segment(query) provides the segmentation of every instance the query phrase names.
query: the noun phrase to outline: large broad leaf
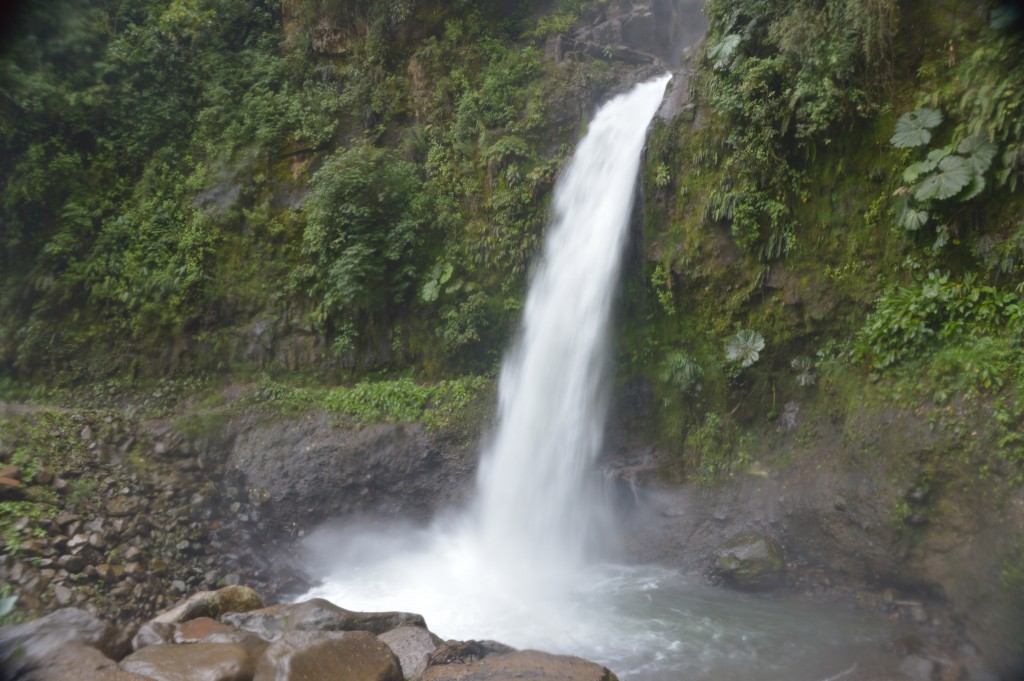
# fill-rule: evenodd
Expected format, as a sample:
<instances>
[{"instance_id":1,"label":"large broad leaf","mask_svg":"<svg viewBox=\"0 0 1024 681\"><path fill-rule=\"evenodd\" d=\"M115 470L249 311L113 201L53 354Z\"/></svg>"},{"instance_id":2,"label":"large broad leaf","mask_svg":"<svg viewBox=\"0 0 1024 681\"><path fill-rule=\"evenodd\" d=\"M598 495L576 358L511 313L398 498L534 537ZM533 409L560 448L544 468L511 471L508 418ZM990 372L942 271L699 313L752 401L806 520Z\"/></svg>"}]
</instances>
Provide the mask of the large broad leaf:
<instances>
[{"instance_id":1,"label":"large broad leaf","mask_svg":"<svg viewBox=\"0 0 1024 681\"><path fill-rule=\"evenodd\" d=\"M940 110L929 108L919 108L919 109L906 113L898 119L894 134L890 140L893 145L900 148L918 147L928 143L932 136L930 130L940 124L944 118Z\"/></svg>"},{"instance_id":2,"label":"large broad leaf","mask_svg":"<svg viewBox=\"0 0 1024 681\"><path fill-rule=\"evenodd\" d=\"M913 163L904 171L903 178L906 183L914 183L922 176L932 171L938 166L942 159L950 155L951 151L949 147L931 150L925 160Z\"/></svg>"},{"instance_id":3,"label":"large broad leaf","mask_svg":"<svg viewBox=\"0 0 1024 681\"><path fill-rule=\"evenodd\" d=\"M965 202L970 200L981 194L986 185L984 177L979 174L975 174L967 186L957 197L958 201Z\"/></svg>"},{"instance_id":4,"label":"large broad leaf","mask_svg":"<svg viewBox=\"0 0 1024 681\"><path fill-rule=\"evenodd\" d=\"M929 218L929 212L908 206L901 216L900 222L900 226L909 231L917 231L927 223Z\"/></svg>"},{"instance_id":5,"label":"large broad leaf","mask_svg":"<svg viewBox=\"0 0 1024 681\"><path fill-rule=\"evenodd\" d=\"M970 184L974 173L973 167L966 158L952 155L943 159L934 173L928 176L913 189L914 198L919 201L942 200L953 197Z\"/></svg>"},{"instance_id":6,"label":"large broad leaf","mask_svg":"<svg viewBox=\"0 0 1024 681\"><path fill-rule=\"evenodd\" d=\"M983 175L990 167L998 151L998 147L987 139L984 134L975 134L963 140L957 147L957 152L967 157L978 175Z\"/></svg>"},{"instance_id":7,"label":"large broad leaf","mask_svg":"<svg viewBox=\"0 0 1024 681\"><path fill-rule=\"evenodd\" d=\"M727 67L731 62L735 52L741 41L741 36L737 34L730 34L708 51L708 58L713 64L715 69L719 69Z\"/></svg>"},{"instance_id":8,"label":"large broad leaf","mask_svg":"<svg viewBox=\"0 0 1024 681\"><path fill-rule=\"evenodd\" d=\"M750 330L741 330L727 341L726 348L726 356L729 361L738 362L742 368L746 368L754 364L759 358L759 353L765 346L764 338L760 333Z\"/></svg>"}]
</instances>

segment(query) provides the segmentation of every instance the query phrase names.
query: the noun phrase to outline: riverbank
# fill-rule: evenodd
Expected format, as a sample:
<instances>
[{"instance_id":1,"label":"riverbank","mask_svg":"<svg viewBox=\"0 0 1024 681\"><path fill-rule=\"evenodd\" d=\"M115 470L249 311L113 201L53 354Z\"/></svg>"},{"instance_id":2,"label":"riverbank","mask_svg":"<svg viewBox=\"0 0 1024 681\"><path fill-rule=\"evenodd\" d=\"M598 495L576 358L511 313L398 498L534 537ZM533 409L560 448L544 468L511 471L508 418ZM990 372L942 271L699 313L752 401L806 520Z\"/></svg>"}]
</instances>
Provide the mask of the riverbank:
<instances>
[{"instance_id":1,"label":"riverbank","mask_svg":"<svg viewBox=\"0 0 1024 681\"><path fill-rule=\"evenodd\" d=\"M406 423L358 424L330 412L272 412L246 401L257 387L232 386L219 391L220 398L190 399L164 418L132 419L125 408L85 409L4 406L2 448L5 465L17 467L31 453L38 465L20 467L18 491L3 501L5 547L0 569L9 594L18 596L14 617L35 617L75 604L126 627L137 626L190 592L236 584L254 587L272 604L304 593L315 581L297 559L300 539L329 517L426 524L436 513L466 501L473 492L477 439L464 424L447 430ZM803 425L810 434L766 432L763 451L753 452L749 467L721 485L706 487L667 480L665 454L620 428L612 430L606 462L628 538L615 557L626 562L660 563L694 579L736 587L736 579L715 563L721 547L744 533L754 532L779 544L782 564L768 570L762 593L795 594L815 601L848 604L910 632L887 641L888 653L951 678L984 679L1003 657L993 653L991 632L1010 634L1012 620L1000 627L1001 565L970 551L984 537L977 528L986 523L995 538L1000 528L986 504L964 500L977 492L952 476L915 502L919 471L910 467L897 476L887 465L908 457L888 458L865 444L892 440L894 429L931 451L944 446L940 438L923 439L893 412L850 420L839 433L806 410ZM975 597L990 605L972 609L949 561L974 556ZM897 514L902 499L916 513Z\"/></svg>"}]
</instances>

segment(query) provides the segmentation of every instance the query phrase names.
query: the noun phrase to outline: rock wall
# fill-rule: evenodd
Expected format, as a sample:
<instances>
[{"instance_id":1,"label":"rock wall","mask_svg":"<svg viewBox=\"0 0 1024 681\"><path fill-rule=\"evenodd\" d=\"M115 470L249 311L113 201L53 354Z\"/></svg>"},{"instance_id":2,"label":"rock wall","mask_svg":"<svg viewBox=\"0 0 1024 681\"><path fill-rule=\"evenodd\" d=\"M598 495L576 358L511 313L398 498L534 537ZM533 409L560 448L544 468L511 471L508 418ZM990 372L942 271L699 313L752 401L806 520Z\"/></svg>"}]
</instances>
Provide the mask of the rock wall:
<instances>
[{"instance_id":1,"label":"rock wall","mask_svg":"<svg viewBox=\"0 0 1024 681\"><path fill-rule=\"evenodd\" d=\"M569 53L582 53L598 59L615 59L635 64L655 64L665 69L676 70L681 66L681 57L687 49L699 42L707 28L707 22L701 11L704 2L697 0L647 0L643 2L616 0L605 7L585 26L568 35L560 35L553 38L552 48L556 61L561 61Z\"/></svg>"},{"instance_id":2,"label":"rock wall","mask_svg":"<svg viewBox=\"0 0 1024 681\"><path fill-rule=\"evenodd\" d=\"M263 424L254 419L235 426L239 430L225 450L227 470L244 482L250 499L259 505L276 524L288 528L308 528L327 518L363 514L425 521L440 509L464 499L473 479L475 456L471 448L430 432L420 424L377 424L364 427L340 424L338 418L319 412Z\"/></svg>"}]
</instances>

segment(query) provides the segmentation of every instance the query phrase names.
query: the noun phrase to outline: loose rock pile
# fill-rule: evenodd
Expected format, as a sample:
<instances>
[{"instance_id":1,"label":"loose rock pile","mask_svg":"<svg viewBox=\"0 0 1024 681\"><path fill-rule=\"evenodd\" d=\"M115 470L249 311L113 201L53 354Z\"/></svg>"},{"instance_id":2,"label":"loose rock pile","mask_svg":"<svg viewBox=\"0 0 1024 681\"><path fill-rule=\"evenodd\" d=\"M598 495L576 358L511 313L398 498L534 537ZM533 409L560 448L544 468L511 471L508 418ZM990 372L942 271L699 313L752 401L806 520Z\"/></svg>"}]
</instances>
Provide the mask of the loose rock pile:
<instances>
[{"instance_id":1,"label":"loose rock pile","mask_svg":"<svg viewBox=\"0 0 1024 681\"><path fill-rule=\"evenodd\" d=\"M78 606L121 624L141 623L189 592L238 584L253 586L274 597L281 588L297 594L310 586L300 569L284 563L286 536L262 519L259 504L250 500L244 486L233 482L218 468L205 463L190 442L167 429L156 430L143 424L95 412L71 413L42 410L9 419L8 442L0 442L0 463L7 479L17 483L5 485L4 526L4 542L0 547L0 581L16 597L20 616L39 615L61 607ZM52 452L27 451L39 441L12 429L46 431ZM23 449L32 465L18 465L17 453Z\"/></svg>"},{"instance_id":2,"label":"loose rock pile","mask_svg":"<svg viewBox=\"0 0 1024 681\"><path fill-rule=\"evenodd\" d=\"M406 679L437 681L523 679L568 679L572 681L617 681L608 669L582 659L530 651L518 651L490 641L443 641L428 630L421 615L400 612L368 613L348 611L320 598L295 604L265 607L257 594L247 587L231 586L215 591L197 593L134 630L119 628L77 608L65 608L28 624L0 629L0 681L283 681L402 681Z\"/></svg>"}]
</instances>

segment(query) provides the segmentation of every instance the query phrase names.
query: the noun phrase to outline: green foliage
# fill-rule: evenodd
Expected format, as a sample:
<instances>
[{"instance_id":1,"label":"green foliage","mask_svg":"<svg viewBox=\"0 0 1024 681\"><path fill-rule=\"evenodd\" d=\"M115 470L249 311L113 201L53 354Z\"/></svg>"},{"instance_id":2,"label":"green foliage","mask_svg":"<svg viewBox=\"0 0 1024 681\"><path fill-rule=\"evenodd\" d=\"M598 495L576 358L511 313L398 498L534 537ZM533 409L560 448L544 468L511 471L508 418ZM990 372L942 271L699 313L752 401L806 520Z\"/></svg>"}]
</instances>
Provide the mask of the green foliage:
<instances>
[{"instance_id":1,"label":"green foliage","mask_svg":"<svg viewBox=\"0 0 1024 681\"><path fill-rule=\"evenodd\" d=\"M988 141L998 149L995 176L998 185L1014 191L1021 185L1021 177L1024 172L1024 90L1019 86L1024 80L1024 37L1018 30L1000 28L997 21L974 50L957 67L954 91L948 94L961 120L962 136Z\"/></svg>"},{"instance_id":2,"label":"green foliage","mask_svg":"<svg viewBox=\"0 0 1024 681\"><path fill-rule=\"evenodd\" d=\"M420 419L427 404L430 394L429 388L415 384L411 379L401 379L393 381L373 382L361 382L350 388L339 388L329 391L322 400L323 408L353 416L358 422L369 423L389 420L400 422L412 422Z\"/></svg>"},{"instance_id":3,"label":"green foliage","mask_svg":"<svg viewBox=\"0 0 1024 681\"><path fill-rule=\"evenodd\" d=\"M551 103L564 109L568 87L583 96L604 85L599 64L554 69L533 42L549 31L564 31L598 3L587 0L502 7L461 2L442 6L415 1L305 0L285 6L264 0L126 2L115 5L62 0L31 6L17 39L0 63L0 359L23 379L56 371L73 378L174 371L202 362L210 370L224 370L239 359L231 340L254 319L288 319L284 326L311 326L332 351L324 357L357 371L387 363L392 370L423 356L433 365L481 369L505 338L529 263L540 243L550 190L576 132L574 125L552 124ZM371 349L402 337L388 358Z\"/></svg>"},{"instance_id":4,"label":"green foliage","mask_svg":"<svg viewBox=\"0 0 1024 681\"><path fill-rule=\"evenodd\" d=\"M252 403L280 415L295 416L318 409L347 416L362 424L381 422L422 422L431 428L446 428L463 419L466 413L492 383L488 378L471 375L427 385L415 382L408 378L374 381L361 381L353 385L330 388L294 385L274 380L263 375L253 396L239 404L243 409ZM218 418L214 424L219 428L223 422ZM185 420L193 419L197 415L186 415ZM213 412L222 416L226 412Z\"/></svg>"},{"instance_id":5,"label":"green foliage","mask_svg":"<svg viewBox=\"0 0 1024 681\"><path fill-rule=\"evenodd\" d=\"M703 367L691 356L679 350L668 354L662 364L660 376L662 381L672 386L684 395L692 395L699 392L704 374Z\"/></svg>"},{"instance_id":6,"label":"green foliage","mask_svg":"<svg viewBox=\"0 0 1024 681\"><path fill-rule=\"evenodd\" d=\"M894 134L890 140L894 147L902 148L917 147L925 145L931 141L932 134L931 129L937 127L943 120L942 112L933 108L921 108L902 115L897 122Z\"/></svg>"},{"instance_id":7,"label":"green foliage","mask_svg":"<svg viewBox=\"0 0 1024 681\"><path fill-rule=\"evenodd\" d=\"M817 383L817 375L815 371L815 362L811 357L805 356L800 356L791 360L791 367L796 374L796 379L798 384L804 387L810 387Z\"/></svg>"},{"instance_id":8,"label":"green foliage","mask_svg":"<svg viewBox=\"0 0 1024 681\"><path fill-rule=\"evenodd\" d=\"M721 186L711 188L703 216L728 223L739 245L766 263L781 257L794 247L794 204L806 199L801 164L820 145L829 145L843 125L873 112L869 94L879 90L891 68L891 46L896 30L896 4L891 1L834 0L813 3L796 0L769 4L759 0L711 0L706 7L710 25L704 69L699 80L700 90L717 113L729 123L725 142L730 151L723 162Z\"/></svg>"},{"instance_id":9,"label":"green foliage","mask_svg":"<svg viewBox=\"0 0 1024 681\"><path fill-rule=\"evenodd\" d=\"M306 227L303 237L302 252L308 263L297 269L296 276L315 303L315 319L326 330L338 329L347 321L357 319L359 314L379 312L390 305L403 303L420 276L419 252L427 233L427 208L423 201L422 184L414 165L401 159L394 152L369 146L360 146L332 155L314 177L306 210Z\"/></svg>"},{"instance_id":10,"label":"green foliage","mask_svg":"<svg viewBox=\"0 0 1024 681\"><path fill-rule=\"evenodd\" d=\"M445 284L449 282L453 273L453 267L451 263L443 262L438 262L433 267L428 274L421 290L421 299L425 302L433 302L437 300Z\"/></svg>"},{"instance_id":11,"label":"green foliage","mask_svg":"<svg viewBox=\"0 0 1024 681\"><path fill-rule=\"evenodd\" d=\"M877 301L875 309L855 339L855 353L874 369L885 369L912 357L918 357L963 337L980 338L984 337L1020 339L1024 334L1024 320L1021 311L1024 300L1019 293L977 283L976 278L970 274L959 280L933 271L924 279L916 279L912 286L899 288L883 296Z\"/></svg>"},{"instance_id":12,"label":"green foliage","mask_svg":"<svg viewBox=\"0 0 1024 681\"><path fill-rule=\"evenodd\" d=\"M954 197L970 184L974 175L972 166L966 159L951 154L942 159L935 170L924 178L913 190L913 196L917 201L942 200Z\"/></svg>"},{"instance_id":13,"label":"green foliage","mask_svg":"<svg viewBox=\"0 0 1024 681\"><path fill-rule=\"evenodd\" d=\"M25 541L31 539L44 539L48 536L40 529L31 530L26 527L22 528L17 521L22 518L27 518L34 521L55 518L59 509L55 506L47 503L23 501L1 501L0 506L0 534L3 538L4 550L8 555L17 556L21 551L21 544Z\"/></svg>"},{"instance_id":14,"label":"green foliage","mask_svg":"<svg viewBox=\"0 0 1024 681\"><path fill-rule=\"evenodd\" d=\"M670 316L675 314L675 301L672 286L672 278L670 266L660 261L656 266L651 276L651 283L663 311Z\"/></svg>"},{"instance_id":15,"label":"green foliage","mask_svg":"<svg viewBox=\"0 0 1024 681\"><path fill-rule=\"evenodd\" d=\"M727 340L725 350L727 360L737 364L742 368L748 368L758 361L760 355L760 351L764 349L765 345L764 337L758 332L746 329L739 331Z\"/></svg>"},{"instance_id":16,"label":"green foliage","mask_svg":"<svg viewBox=\"0 0 1024 681\"><path fill-rule=\"evenodd\" d=\"M708 486L725 481L749 465L749 457L738 448L739 438L738 428L731 420L709 411L700 425L692 430L686 437L685 450L689 459L686 466L687 473L703 485Z\"/></svg>"}]
</instances>

